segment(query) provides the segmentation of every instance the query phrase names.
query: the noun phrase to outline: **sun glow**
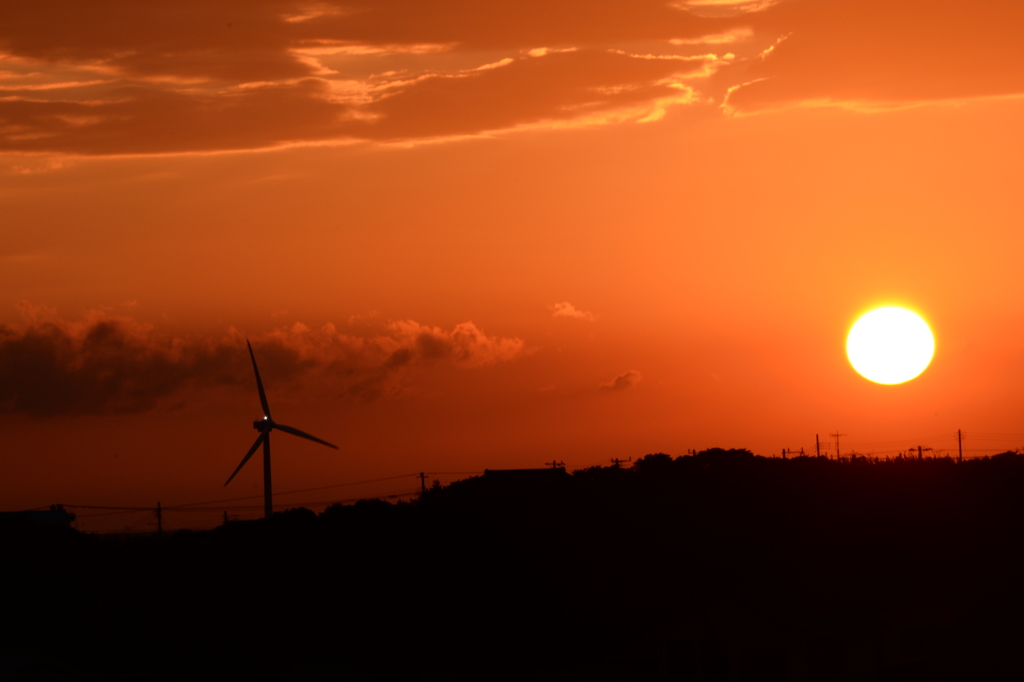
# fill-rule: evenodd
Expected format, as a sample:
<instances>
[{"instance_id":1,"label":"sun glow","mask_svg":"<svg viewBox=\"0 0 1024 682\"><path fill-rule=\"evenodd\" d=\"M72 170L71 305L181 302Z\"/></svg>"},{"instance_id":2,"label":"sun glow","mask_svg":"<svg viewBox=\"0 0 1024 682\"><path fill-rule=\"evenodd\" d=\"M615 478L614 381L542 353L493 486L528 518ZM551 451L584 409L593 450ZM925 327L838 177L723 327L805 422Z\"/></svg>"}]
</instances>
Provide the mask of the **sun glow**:
<instances>
[{"instance_id":1,"label":"sun glow","mask_svg":"<svg viewBox=\"0 0 1024 682\"><path fill-rule=\"evenodd\" d=\"M887 307L874 310L860 317L848 334L846 345L849 361L857 372L871 381L882 384L900 384L917 377L928 367L934 354L935 342L931 331L926 322L918 315L906 309L895 307Z\"/></svg>"}]
</instances>

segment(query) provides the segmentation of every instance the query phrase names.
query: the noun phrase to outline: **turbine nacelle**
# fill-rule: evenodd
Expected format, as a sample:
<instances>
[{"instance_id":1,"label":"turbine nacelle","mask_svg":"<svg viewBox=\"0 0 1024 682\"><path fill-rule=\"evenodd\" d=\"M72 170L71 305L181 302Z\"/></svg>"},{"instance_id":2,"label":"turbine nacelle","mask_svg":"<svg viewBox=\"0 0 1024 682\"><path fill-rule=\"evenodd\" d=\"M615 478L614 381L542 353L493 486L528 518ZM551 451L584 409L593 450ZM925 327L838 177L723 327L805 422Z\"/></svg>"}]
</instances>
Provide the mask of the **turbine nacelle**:
<instances>
[{"instance_id":1,"label":"turbine nacelle","mask_svg":"<svg viewBox=\"0 0 1024 682\"><path fill-rule=\"evenodd\" d=\"M274 422L270 418L265 416L265 417L259 420L254 421L253 424L254 429L258 431L265 432L270 431L275 426Z\"/></svg>"}]
</instances>

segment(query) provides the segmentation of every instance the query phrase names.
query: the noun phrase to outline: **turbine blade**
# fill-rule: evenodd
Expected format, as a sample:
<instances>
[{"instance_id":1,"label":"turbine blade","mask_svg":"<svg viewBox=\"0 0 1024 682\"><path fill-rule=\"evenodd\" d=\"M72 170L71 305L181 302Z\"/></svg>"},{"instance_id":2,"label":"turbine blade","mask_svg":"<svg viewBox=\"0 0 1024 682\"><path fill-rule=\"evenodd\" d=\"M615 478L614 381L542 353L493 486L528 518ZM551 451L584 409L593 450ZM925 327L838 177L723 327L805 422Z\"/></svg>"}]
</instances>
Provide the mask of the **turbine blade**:
<instances>
[{"instance_id":1,"label":"turbine blade","mask_svg":"<svg viewBox=\"0 0 1024 682\"><path fill-rule=\"evenodd\" d=\"M336 445L320 439L292 427L275 423L273 428L281 430L287 433L311 440L324 445L331 447L335 449L340 449Z\"/></svg>"},{"instance_id":2,"label":"turbine blade","mask_svg":"<svg viewBox=\"0 0 1024 682\"><path fill-rule=\"evenodd\" d=\"M261 379L251 345L247 339L247 344L254 370L260 401L266 417L272 418L270 410Z\"/></svg>"},{"instance_id":3,"label":"turbine blade","mask_svg":"<svg viewBox=\"0 0 1024 682\"><path fill-rule=\"evenodd\" d=\"M267 432L261 432L257 439L242 460L236 469L231 475L224 485L227 486L230 482L257 450L267 437Z\"/></svg>"}]
</instances>

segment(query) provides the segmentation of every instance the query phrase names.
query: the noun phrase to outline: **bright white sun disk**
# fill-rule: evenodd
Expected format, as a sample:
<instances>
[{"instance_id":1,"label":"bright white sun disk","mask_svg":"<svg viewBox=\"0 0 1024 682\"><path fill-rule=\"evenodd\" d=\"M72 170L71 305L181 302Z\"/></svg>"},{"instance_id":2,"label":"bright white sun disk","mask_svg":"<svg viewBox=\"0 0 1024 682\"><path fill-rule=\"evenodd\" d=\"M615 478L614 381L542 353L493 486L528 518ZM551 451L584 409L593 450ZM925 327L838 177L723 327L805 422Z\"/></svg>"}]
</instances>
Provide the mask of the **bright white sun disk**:
<instances>
[{"instance_id":1,"label":"bright white sun disk","mask_svg":"<svg viewBox=\"0 0 1024 682\"><path fill-rule=\"evenodd\" d=\"M874 310L862 316L852 327L847 338L847 355L854 369L865 378L880 384L899 384L915 378L927 368L934 354L935 345L932 333L926 322L918 315L908 310L895 307L887 307Z\"/></svg>"}]
</instances>

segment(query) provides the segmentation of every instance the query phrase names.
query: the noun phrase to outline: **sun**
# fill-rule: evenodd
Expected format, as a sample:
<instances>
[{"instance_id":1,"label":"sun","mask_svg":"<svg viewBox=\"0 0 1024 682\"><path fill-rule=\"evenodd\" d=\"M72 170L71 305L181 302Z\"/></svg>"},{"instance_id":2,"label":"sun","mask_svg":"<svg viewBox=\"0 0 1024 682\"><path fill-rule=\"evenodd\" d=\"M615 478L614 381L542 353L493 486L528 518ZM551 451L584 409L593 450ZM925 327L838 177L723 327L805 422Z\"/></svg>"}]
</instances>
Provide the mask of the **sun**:
<instances>
[{"instance_id":1,"label":"sun","mask_svg":"<svg viewBox=\"0 0 1024 682\"><path fill-rule=\"evenodd\" d=\"M897 307L885 307L871 311L860 317L850 330L846 343L847 354L851 364L858 373L873 382L890 385L904 383L920 375L929 365L934 354L935 346L934 338L928 324L916 313Z\"/></svg>"}]
</instances>

